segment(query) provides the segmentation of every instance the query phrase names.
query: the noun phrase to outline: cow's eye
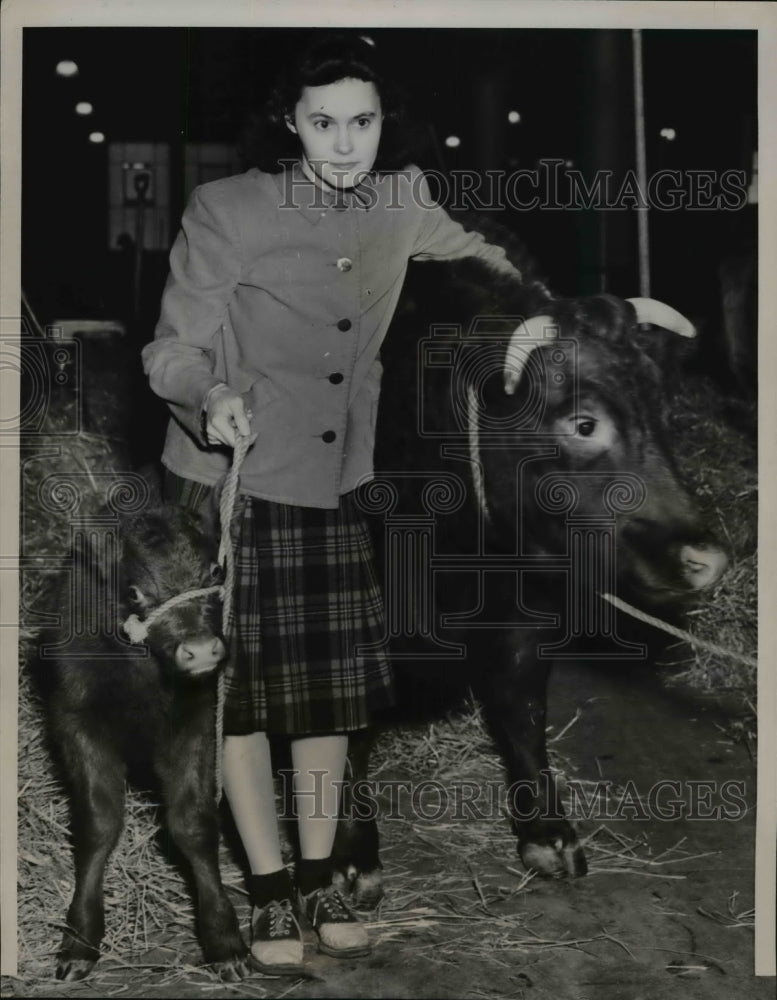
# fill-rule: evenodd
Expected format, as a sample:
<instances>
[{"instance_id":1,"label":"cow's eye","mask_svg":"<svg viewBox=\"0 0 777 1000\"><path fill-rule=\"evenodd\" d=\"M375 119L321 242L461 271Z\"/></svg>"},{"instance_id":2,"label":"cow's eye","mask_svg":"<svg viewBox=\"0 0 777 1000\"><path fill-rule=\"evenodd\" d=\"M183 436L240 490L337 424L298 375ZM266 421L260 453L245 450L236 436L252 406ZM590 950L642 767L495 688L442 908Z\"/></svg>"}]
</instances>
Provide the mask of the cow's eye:
<instances>
[{"instance_id":1,"label":"cow's eye","mask_svg":"<svg viewBox=\"0 0 777 1000\"><path fill-rule=\"evenodd\" d=\"M578 435L585 437L589 437L593 435L596 429L597 422L591 418L581 418L576 420L575 430Z\"/></svg>"},{"instance_id":2,"label":"cow's eye","mask_svg":"<svg viewBox=\"0 0 777 1000\"><path fill-rule=\"evenodd\" d=\"M552 424L552 428L559 437L559 443L566 449L586 460L590 460L614 446L617 440L617 429L612 419L603 408L594 402L583 406L577 411L569 411L556 417Z\"/></svg>"},{"instance_id":3,"label":"cow's eye","mask_svg":"<svg viewBox=\"0 0 777 1000\"><path fill-rule=\"evenodd\" d=\"M210 579L214 584L223 583L223 572L221 567L217 562L212 562L210 568Z\"/></svg>"},{"instance_id":4,"label":"cow's eye","mask_svg":"<svg viewBox=\"0 0 777 1000\"><path fill-rule=\"evenodd\" d=\"M130 601L135 604L142 605L145 599L143 594L138 587L132 585L128 587L127 594Z\"/></svg>"},{"instance_id":5,"label":"cow's eye","mask_svg":"<svg viewBox=\"0 0 777 1000\"><path fill-rule=\"evenodd\" d=\"M590 438L596 433L598 423L597 419L586 414L576 414L569 418L569 427L568 434L570 431L576 436Z\"/></svg>"}]
</instances>

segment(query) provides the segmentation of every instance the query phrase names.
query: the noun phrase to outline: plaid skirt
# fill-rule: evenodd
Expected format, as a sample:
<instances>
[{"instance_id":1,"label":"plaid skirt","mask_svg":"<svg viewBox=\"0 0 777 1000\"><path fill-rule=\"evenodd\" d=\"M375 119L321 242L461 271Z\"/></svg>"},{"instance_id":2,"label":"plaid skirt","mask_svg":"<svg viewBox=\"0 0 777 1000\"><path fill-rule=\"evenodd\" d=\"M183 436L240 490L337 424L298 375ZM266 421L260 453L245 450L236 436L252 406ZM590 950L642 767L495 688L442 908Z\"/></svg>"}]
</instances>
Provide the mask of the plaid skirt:
<instances>
[{"instance_id":1,"label":"plaid skirt","mask_svg":"<svg viewBox=\"0 0 777 1000\"><path fill-rule=\"evenodd\" d=\"M368 528L352 494L345 494L337 509L304 508L245 496L239 497L232 529L237 568L231 622L225 622L231 653L225 672L224 734L239 735L259 731L275 734L318 735L346 732L368 727L374 715L393 704L392 676L385 644L385 615ZM166 472L165 495L169 501L196 508L210 501L210 488Z\"/></svg>"}]
</instances>

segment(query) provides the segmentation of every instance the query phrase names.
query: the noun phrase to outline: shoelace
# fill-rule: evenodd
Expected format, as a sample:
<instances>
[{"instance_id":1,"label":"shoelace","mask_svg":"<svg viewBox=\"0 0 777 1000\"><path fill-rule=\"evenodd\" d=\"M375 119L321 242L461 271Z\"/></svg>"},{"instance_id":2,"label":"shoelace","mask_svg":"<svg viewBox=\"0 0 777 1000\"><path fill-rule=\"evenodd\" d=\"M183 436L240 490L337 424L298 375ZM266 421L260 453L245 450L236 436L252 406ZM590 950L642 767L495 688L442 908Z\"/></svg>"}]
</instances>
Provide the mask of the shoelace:
<instances>
[{"instance_id":1,"label":"shoelace","mask_svg":"<svg viewBox=\"0 0 777 1000\"><path fill-rule=\"evenodd\" d=\"M351 922L353 917L344 900L341 894L338 890L330 890L320 895L316 902L314 910L313 919L317 920L319 909L323 910L325 920L321 922Z\"/></svg>"},{"instance_id":2,"label":"shoelace","mask_svg":"<svg viewBox=\"0 0 777 1000\"><path fill-rule=\"evenodd\" d=\"M292 908L292 904L290 900L286 900L279 902L274 902L270 904L270 911L269 915L270 925L269 933L271 937L288 936L294 922L294 916Z\"/></svg>"}]
</instances>

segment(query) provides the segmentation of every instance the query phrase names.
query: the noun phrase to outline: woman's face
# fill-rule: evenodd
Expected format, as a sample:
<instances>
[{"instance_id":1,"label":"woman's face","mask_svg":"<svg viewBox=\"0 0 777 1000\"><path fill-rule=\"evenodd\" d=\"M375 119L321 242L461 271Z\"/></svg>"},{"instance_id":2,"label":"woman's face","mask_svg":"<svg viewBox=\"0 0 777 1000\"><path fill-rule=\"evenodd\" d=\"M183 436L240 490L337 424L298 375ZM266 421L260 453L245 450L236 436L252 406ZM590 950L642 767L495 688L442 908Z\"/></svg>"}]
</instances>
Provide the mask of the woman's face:
<instances>
[{"instance_id":1,"label":"woman's face","mask_svg":"<svg viewBox=\"0 0 777 1000\"><path fill-rule=\"evenodd\" d=\"M288 127L299 137L303 150L302 167L308 178L323 186L337 188L350 188L363 181L365 173L371 170L377 155L382 126L380 97L374 83L355 79L347 78L331 84L304 88L294 111L293 121L287 120Z\"/></svg>"}]
</instances>

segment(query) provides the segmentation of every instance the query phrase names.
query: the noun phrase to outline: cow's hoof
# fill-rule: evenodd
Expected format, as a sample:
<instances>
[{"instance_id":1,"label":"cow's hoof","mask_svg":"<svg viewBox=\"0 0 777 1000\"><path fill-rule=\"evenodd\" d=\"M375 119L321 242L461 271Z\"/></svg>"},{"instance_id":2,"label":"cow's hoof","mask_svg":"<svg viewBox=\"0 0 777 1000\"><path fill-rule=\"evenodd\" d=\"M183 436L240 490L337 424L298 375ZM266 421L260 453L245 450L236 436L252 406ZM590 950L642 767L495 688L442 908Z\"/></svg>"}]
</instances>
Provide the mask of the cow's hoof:
<instances>
[{"instance_id":1,"label":"cow's hoof","mask_svg":"<svg viewBox=\"0 0 777 1000\"><path fill-rule=\"evenodd\" d=\"M520 848L521 859L525 867L547 877L576 876L584 876L587 872L587 864L584 852L580 846L575 844L565 845L559 840L551 844L527 843Z\"/></svg>"},{"instance_id":2,"label":"cow's hoof","mask_svg":"<svg viewBox=\"0 0 777 1000\"><path fill-rule=\"evenodd\" d=\"M78 958L61 957L58 961L56 972L56 979L61 981L72 982L82 980L89 975L95 964L95 960Z\"/></svg>"},{"instance_id":3,"label":"cow's hoof","mask_svg":"<svg viewBox=\"0 0 777 1000\"><path fill-rule=\"evenodd\" d=\"M584 852L577 839L575 831L567 821L556 821L548 828L526 832L519 845L520 856L525 867L545 877L584 876L587 872L587 863Z\"/></svg>"},{"instance_id":4,"label":"cow's hoof","mask_svg":"<svg viewBox=\"0 0 777 1000\"><path fill-rule=\"evenodd\" d=\"M382 868L378 868L365 872L358 872L355 866L350 866L346 873L336 871L332 881L340 891L349 897L350 904L356 909L369 911L375 909L384 896Z\"/></svg>"},{"instance_id":5,"label":"cow's hoof","mask_svg":"<svg viewBox=\"0 0 777 1000\"><path fill-rule=\"evenodd\" d=\"M238 983L250 976L252 971L248 955L241 956L235 956L229 959L213 963L213 968L222 983Z\"/></svg>"}]
</instances>

